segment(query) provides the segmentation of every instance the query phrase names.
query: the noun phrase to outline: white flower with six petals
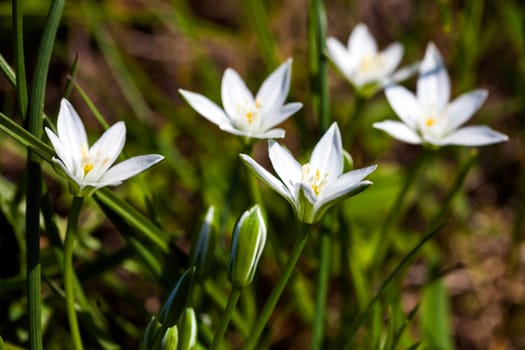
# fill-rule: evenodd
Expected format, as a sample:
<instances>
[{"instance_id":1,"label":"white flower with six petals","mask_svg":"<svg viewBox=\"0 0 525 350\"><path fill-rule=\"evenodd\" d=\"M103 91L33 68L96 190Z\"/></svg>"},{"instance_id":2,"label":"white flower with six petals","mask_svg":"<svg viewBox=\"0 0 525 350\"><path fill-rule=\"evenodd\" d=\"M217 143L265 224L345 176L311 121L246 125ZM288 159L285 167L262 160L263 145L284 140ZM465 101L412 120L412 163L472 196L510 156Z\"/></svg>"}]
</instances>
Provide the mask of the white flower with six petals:
<instances>
[{"instance_id":1,"label":"white flower with six petals","mask_svg":"<svg viewBox=\"0 0 525 350\"><path fill-rule=\"evenodd\" d=\"M181 89L179 91L189 104L200 114L223 130L232 134L246 137L263 139L284 137L286 131L274 127L285 120L301 108L302 104L297 102L284 104L290 87L292 59L289 59L279 67L265 80L256 94L255 98L242 79L235 70L228 68L223 75L221 86L222 103L224 110L203 95Z\"/></svg>"},{"instance_id":2,"label":"white flower with six petals","mask_svg":"<svg viewBox=\"0 0 525 350\"><path fill-rule=\"evenodd\" d=\"M363 179L376 169L376 165L351 171L343 174L343 152L340 132L337 124L333 123L314 148L309 162L302 165L295 160L288 150L274 141L269 140L269 157L273 167L280 179L277 178L261 166L257 162L247 155L241 154L242 159L255 173L259 178L288 201L301 221L308 223L318 222L327 209L337 202L354 195L362 191L373 183Z\"/></svg>"},{"instance_id":3,"label":"white flower with six petals","mask_svg":"<svg viewBox=\"0 0 525 350\"><path fill-rule=\"evenodd\" d=\"M92 194L96 189L106 186L115 186L121 184L125 180L147 169L160 161L165 157L157 154L144 155L130 158L112 166L122 150L125 142L126 130L124 122L118 122L111 126L93 145L89 147L85 128L80 118L74 108L66 99L62 99L57 122L57 135L46 126L45 130L53 146L58 157L53 157L53 161L65 172L72 181L69 182L72 193L79 196L86 196Z\"/></svg>"},{"instance_id":4,"label":"white flower with six petals","mask_svg":"<svg viewBox=\"0 0 525 350\"><path fill-rule=\"evenodd\" d=\"M509 137L486 126L474 126L460 127L472 117L486 99L488 92L483 89L474 90L462 95L450 102L450 81L441 56L436 47L431 42L427 48L420 70L417 86L417 96L404 87L396 85L386 87L385 94L390 104L402 122L388 120L382 122L374 123L373 126L386 132L395 138L411 144L428 144L436 146L454 145L469 146L481 146L506 141Z\"/></svg>"},{"instance_id":5,"label":"white flower with six petals","mask_svg":"<svg viewBox=\"0 0 525 350\"><path fill-rule=\"evenodd\" d=\"M384 51L379 53L376 42L365 24L359 23L353 30L349 37L348 42L346 47L334 37L327 38L327 48L328 56L343 74L355 87L357 91L369 96L388 83L394 81L399 81L407 78L414 72L416 65L402 69L397 72L394 72L401 60L403 55L403 46L398 42L390 44Z\"/></svg>"}]
</instances>

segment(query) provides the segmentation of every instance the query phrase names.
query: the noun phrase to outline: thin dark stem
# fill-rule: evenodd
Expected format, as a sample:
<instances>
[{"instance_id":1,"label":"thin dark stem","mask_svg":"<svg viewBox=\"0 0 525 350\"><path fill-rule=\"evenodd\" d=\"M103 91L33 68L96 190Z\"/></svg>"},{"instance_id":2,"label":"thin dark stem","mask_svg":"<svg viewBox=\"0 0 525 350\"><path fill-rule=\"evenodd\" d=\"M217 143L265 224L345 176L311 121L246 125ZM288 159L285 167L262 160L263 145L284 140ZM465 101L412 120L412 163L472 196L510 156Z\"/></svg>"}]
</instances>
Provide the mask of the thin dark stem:
<instances>
[{"instance_id":1,"label":"thin dark stem","mask_svg":"<svg viewBox=\"0 0 525 350\"><path fill-rule=\"evenodd\" d=\"M241 293L242 288L234 286L231 291L228 301L220 323L217 329L210 347L211 350L218 349L219 346L225 334L236 305Z\"/></svg>"},{"instance_id":2,"label":"thin dark stem","mask_svg":"<svg viewBox=\"0 0 525 350\"><path fill-rule=\"evenodd\" d=\"M64 243L64 285L66 297L66 306L69 322L72 340L76 350L82 350L83 348L78 323L75 307L74 288L75 285L73 267L73 257L74 247L77 231L77 224L78 218L84 197L79 197L75 196L72 205L68 220L66 235Z\"/></svg>"},{"instance_id":3,"label":"thin dark stem","mask_svg":"<svg viewBox=\"0 0 525 350\"><path fill-rule=\"evenodd\" d=\"M326 305L327 293L330 271L332 237L330 236L329 227L321 227L320 248L320 257L317 280L317 285L315 303L315 314L313 328L313 332L312 349L318 350L322 349L322 344L324 332L324 325L326 310Z\"/></svg>"},{"instance_id":4,"label":"thin dark stem","mask_svg":"<svg viewBox=\"0 0 525 350\"><path fill-rule=\"evenodd\" d=\"M426 149L423 149L417 160L408 171L405 177L405 181L386 217L383 223L379 238L379 244L376 250L375 259L377 265L381 262L386 254L387 254L390 243L390 237L389 233L392 228L399 218L403 208L403 203L408 192L411 186L415 181L418 172L429 155L431 151Z\"/></svg>"},{"instance_id":5,"label":"thin dark stem","mask_svg":"<svg viewBox=\"0 0 525 350\"><path fill-rule=\"evenodd\" d=\"M253 349L256 347L258 340L274 309L288 281L289 280L303 250L309 235L309 229L303 226L306 224L301 224L301 228L295 244L285 267L276 285L272 291L269 297L253 327L244 347L244 349Z\"/></svg>"}]
</instances>

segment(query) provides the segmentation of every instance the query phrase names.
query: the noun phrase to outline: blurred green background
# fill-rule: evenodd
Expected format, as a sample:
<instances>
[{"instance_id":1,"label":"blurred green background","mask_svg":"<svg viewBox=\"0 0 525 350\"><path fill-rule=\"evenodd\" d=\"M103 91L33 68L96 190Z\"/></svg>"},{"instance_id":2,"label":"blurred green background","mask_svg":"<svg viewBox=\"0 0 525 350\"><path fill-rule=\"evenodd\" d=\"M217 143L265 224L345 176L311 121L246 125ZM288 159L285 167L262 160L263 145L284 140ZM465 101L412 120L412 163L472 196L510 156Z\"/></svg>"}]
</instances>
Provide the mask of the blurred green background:
<instances>
[{"instance_id":1,"label":"blurred green background","mask_svg":"<svg viewBox=\"0 0 525 350\"><path fill-rule=\"evenodd\" d=\"M67 1L51 64L46 95L46 113L54 121L71 66L78 55L78 71L75 80L110 123L123 119L129 131L125 151L129 156L153 152L163 154L167 160L144 175L112 191L153 220L166 234L165 241L185 254L162 254L162 279L152 274L136 255L122 230L109 222L93 200L87 202L81 217L81 236L77 251L78 273L91 303L99 307L108 335L125 349L136 348L149 315L157 313L169 286L185 265L195 219L210 205L217 205L223 214L223 231L217 251L215 288L227 290L224 269L229 249L229 237L236 217L252 203L241 187L231 202L224 204L243 144L237 138L223 132L193 111L178 94L178 88L199 92L220 103L220 79L225 68L232 67L240 73L252 91L285 59L293 57L292 84L288 101L301 101L305 107L282 125L288 131L283 143L303 161L321 134L314 116L308 63L307 0L268 1L252 0L175 0ZM472 167L460 192L444 215L449 223L427 246L387 294L375 320L386 325L390 316L410 311L423 300L406 338L426 339L427 348L488 349L525 349L525 249L523 228L525 97L525 6L520 1L446 0L433 1L385 0L359 1L327 0L328 34L345 42L355 24L366 22L382 49L395 40L405 45L404 65L421 59L428 42L433 41L442 53L451 77L453 97L475 88L489 89L489 98L470 123L488 125L510 136L507 143L480 148L476 164ZM378 163L378 170L369 177L375 184L364 193L347 201L342 211L343 223L350 224L351 280L340 277L346 270L340 247L334 246L334 260L328 295L327 348L337 348L338 340L349 317L351 321L396 264L417 243L440 207L455 177L475 150L450 146L438 151L416 176L397 227L390 232L391 249L377 271L372 269L379 227L400 188L404 174L422 151L419 147L403 144L370 127L373 122L396 117L381 92L366 102L356 138L345 141L345 128L356 101L349 83L331 65L329 72L331 118L342 126L343 143L357 167ZM24 345L27 339L23 276L23 222L21 186L25 168L25 150L4 134L0 139L0 333L8 343ZM312 239L299 266L300 272L272 318L273 332L267 346L278 349L303 349L309 342L313 292L317 263L316 239ZM292 212L285 201L261 185L268 212L272 243L264 254L254 288L240 300L247 320L252 319L279 273L278 257L293 242ZM47 234L41 238L44 277L45 339L49 349L60 348L67 337L67 322L56 284L61 280ZM23 2L26 64L30 81L49 2L37 0ZM62 180L46 165L46 181L61 228L65 223L70 197ZM0 0L0 53L13 64L11 2ZM70 99L89 129L92 141L103 130L76 89ZM16 93L5 78L0 76L0 110L8 116L17 117ZM221 310L207 297L200 299L200 320L215 319ZM377 348L368 342L375 327L371 321L361 335L359 348ZM264 141L255 147L255 158L270 169ZM230 337L234 348L242 343L234 325ZM239 186L246 186L248 173L241 168ZM403 84L414 90L415 77ZM359 282L366 295L359 295ZM434 336L445 340L431 343ZM349 299L353 305L342 307Z\"/></svg>"}]
</instances>

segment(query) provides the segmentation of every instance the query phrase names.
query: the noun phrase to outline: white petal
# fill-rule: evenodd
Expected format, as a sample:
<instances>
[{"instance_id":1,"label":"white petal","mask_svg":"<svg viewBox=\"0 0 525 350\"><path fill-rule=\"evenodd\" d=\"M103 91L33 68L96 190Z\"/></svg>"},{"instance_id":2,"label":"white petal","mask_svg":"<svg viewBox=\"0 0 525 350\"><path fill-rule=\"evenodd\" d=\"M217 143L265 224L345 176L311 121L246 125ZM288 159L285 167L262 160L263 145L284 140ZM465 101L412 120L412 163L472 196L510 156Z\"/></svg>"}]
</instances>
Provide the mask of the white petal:
<instances>
[{"instance_id":1,"label":"white petal","mask_svg":"<svg viewBox=\"0 0 525 350\"><path fill-rule=\"evenodd\" d=\"M282 129L278 128L262 132L258 132L244 131L236 129L232 126L228 124L224 124L219 126L221 130L222 130L235 135L242 136L259 139L269 139L284 138L286 132Z\"/></svg>"},{"instance_id":2,"label":"white petal","mask_svg":"<svg viewBox=\"0 0 525 350\"><path fill-rule=\"evenodd\" d=\"M401 61L403 54L404 50L401 44L396 42L388 46L381 54L384 64L383 73L384 71L384 76L390 76L394 71Z\"/></svg>"},{"instance_id":3,"label":"white petal","mask_svg":"<svg viewBox=\"0 0 525 350\"><path fill-rule=\"evenodd\" d=\"M310 160L310 167L313 169L318 169L323 173L327 173L327 183L329 183L336 178L342 173L343 165L343 159L341 135L337 123L333 123L316 145L312 153Z\"/></svg>"},{"instance_id":4,"label":"white petal","mask_svg":"<svg viewBox=\"0 0 525 350\"><path fill-rule=\"evenodd\" d=\"M266 130L275 126L279 124L288 118L297 111L303 107L302 103L296 102L292 102L294 103L289 103L272 112L272 115L264 115L263 117L261 129Z\"/></svg>"},{"instance_id":5,"label":"white petal","mask_svg":"<svg viewBox=\"0 0 525 350\"><path fill-rule=\"evenodd\" d=\"M57 121L57 130L58 136L64 146L69 149L74 169L80 165L82 145L88 146L88 143L85 128L79 116L69 101L64 98L61 101L61 103Z\"/></svg>"},{"instance_id":6,"label":"white petal","mask_svg":"<svg viewBox=\"0 0 525 350\"><path fill-rule=\"evenodd\" d=\"M396 83L407 79L413 75L417 72L420 66L420 62L416 62L408 66L403 67L394 73L383 82L384 83L382 84L389 88L388 84L392 83Z\"/></svg>"},{"instance_id":7,"label":"white petal","mask_svg":"<svg viewBox=\"0 0 525 350\"><path fill-rule=\"evenodd\" d=\"M377 45L373 37L365 24L359 23L353 30L349 38L348 43L348 51L352 56L357 57L358 63L363 57L376 55L377 51Z\"/></svg>"},{"instance_id":8,"label":"white petal","mask_svg":"<svg viewBox=\"0 0 525 350\"><path fill-rule=\"evenodd\" d=\"M385 131L393 137L404 142L412 144L420 144L421 140L420 136L413 130L408 127L404 124L396 121L386 120L387 121L378 122L373 124L373 127Z\"/></svg>"},{"instance_id":9,"label":"white petal","mask_svg":"<svg viewBox=\"0 0 525 350\"><path fill-rule=\"evenodd\" d=\"M330 184L321 192L320 196L320 200L325 201L326 198L336 198L338 193L346 193L346 188L353 188L367 176L374 171L377 167L377 165L373 165L371 166L354 170L346 173L342 175Z\"/></svg>"},{"instance_id":10,"label":"white petal","mask_svg":"<svg viewBox=\"0 0 525 350\"><path fill-rule=\"evenodd\" d=\"M439 113L445 108L449 101L450 97L450 83L448 73L444 65L442 57L436 47L431 42L427 48L425 55L420 67L420 72L417 84L417 95L418 99L425 110L434 110Z\"/></svg>"},{"instance_id":11,"label":"white petal","mask_svg":"<svg viewBox=\"0 0 525 350\"><path fill-rule=\"evenodd\" d=\"M262 84L256 96L259 103L261 103L261 108L260 113L264 115L266 112L275 110L281 107L286 99L290 88L291 72L292 59L289 59L275 70ZM276 123L272 125L278 124Z\"/></svg>"},{"instance_id":12,"label":"white petal","mask_svg":"<svg viewBox=\"0 0 525 350\"><path fill-rule=\"evenodd\" d=\"M73 169L74 166L72 157L69 148L64 145L63 143L53 131L46 127L45 131L48 137L51 142L56 154L60 159L63 164L66 168Z\"/></svg>"},{"instance_id":13,"label":"white petal","mask_svg":"<svg viewBox=\"0 0 525 350\"><path fill-rule=\"evenodd\" d=\"M449 104L445 112L446 122L446 128L445 133L451 132L468 121L484 102L488 95L488 91L479 89L461 95Z\"/></svg>"},{"instance_id":14,"label":"white petal","mask_svg":"<svg viewBox=\"0 0 525 350\"><path fill-rule=\"evenodd\" d=\"M254 160L249 156L244 154L240 154L241 158L249 168L253 170L256 176L279 194L285 198L295 209L298 206L292 195L284 184L280 181L274 176L261 166Z\"/></svg>"},{"instance_id":15,"label":"white petal","mask_svg":"<svg viewBox=\"0 0 525 350\"><path fill-rule=\"evenodd\" d=\"M302 174L301 166L287 149L281 146L276 142L270 140L268 144L268 152L270 160L275 171L282 181L288 188L292 194L296 183L300 182Z\"/></svg>"},{"instance_id":16,"label":"white petal","mask_svg":"<svg viewBox=\"0 0 525 350\"><path fill-rule=\"evenodd\" d=\"M201 115L211 122L215 124L220 125L226 123L230 123L229 119L221 108L216 104L203 95L180 89L179 90L180 93L193 109L197 111Z\"/></svg>"},{"instance_id":17,"label":"white petal","mask_svg":"<svg viewBox=\"0 0 525 350\"><path fill-rule=\"evenodd\" d=\"M417 120L422 117L422 111L419 103L414 94L404 87L399 85L393 85L385 88L385 95L392 108L402 121L410 128L415 129L417 124Z\"/></svg>"},{"instance_id":18,"label":"white petal","mask_svg":"<svg viewBox=\"0 0 525 350\"><path fill-rule=\"evenodd\" d=\"M121 121L116 123L106 130L103 134L89 150L89 157L93 160L98 158L102 158L99 166L96 165L85 177L85 181L90 182L98 182L100 178L115 161L121 152L124 146L126 137L126 128L124 122Z\"/></svg>"},{"instance_id":19,"label":"white petal","mask_svg":"<svg viewBox=\"0 0 525 350\"><path fill-rule=\"evenodd\" d=\"M339 200L355 195L359 193L371 185L373 182L366 180L364 181L358 182L349 187L345 187L341 186L336 188L336 190L332 191L329 196L323 196L314 206L313 212L314 217L318 217L324 213L324 211L334 204Z\"/></svg>"},{"instance_id":20,"label":"white petal","mask_svg":"<svg viewBox=\"0 0 525 350\"><path fill-rule=\"evenodd\" d=\"M507 141L509 137L486 126L468 126L460 129L450 135L446 137L441 140L441 145L447 145L474 146L481 146Z\"/></svg>"},{"instance_id":21,"label":"white petal","mask_svg":"<svg viewBox=\"0 0 525 350\"><path fill-rule=\"evenodd\" d=\"M329 37L326 43L328 56L341 72L348 78L349 78L355 69L355 65L352 65L351 59L345 46L339 42L336 38Z\"/></svg>"},{"instance_id":22,"label":"white petal","mask_svg":"<svg viewBox=\"0 0 525 350\"><path fill-rule=\"evenodd\" d=\"M156 154L150 154L130 158L119 163L112 167L100 178L99 182L101 186L114 185L118 185L123 181L144 171L165 158L163 156Z\"/></svg>"},{"instance_id":23,"label":"white petal","mask_svg":"<svg viewBox=\"0 0 525 350\"><path fill-rule=\"evenodd\" d=\"M231 117L237 114L236 108L239 103L244 101L244 103L253 103L254 101L252 93L249 91L244 82L235 70L228 68L225 72L222 79L221 88L222 103L227 115Z\"/></svg>"}]
</instances>

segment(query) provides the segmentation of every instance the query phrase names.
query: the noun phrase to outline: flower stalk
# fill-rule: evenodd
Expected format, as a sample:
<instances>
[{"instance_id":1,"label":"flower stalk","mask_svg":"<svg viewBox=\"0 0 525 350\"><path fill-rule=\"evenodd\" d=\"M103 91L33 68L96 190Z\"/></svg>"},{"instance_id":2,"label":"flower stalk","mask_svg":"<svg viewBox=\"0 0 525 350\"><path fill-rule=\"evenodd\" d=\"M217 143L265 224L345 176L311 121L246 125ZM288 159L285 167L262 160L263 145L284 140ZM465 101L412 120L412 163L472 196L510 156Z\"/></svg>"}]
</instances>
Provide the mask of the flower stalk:
<instances>
[{"instance_id":1,"label":"flower stalk","mask_svg":"<svg viewBox=\"0 0 525 350\"><path fill-rule=\"evenodd\" d=\"M75 308L74 289L73 255L75 242L77 234L77 224L80 211L83 201L83 197L75 196L73 201L68 219L66 234L64 244L64 284L66 299L66 307L70 328L71 336L75 350L81 350L83 349L77 316Z\"/></svg>"},{"instance_id":2,"label":"flower stalk","mask_svg":"<svg viewBox=\"0 0 525 350\"><path fill-rule=\"evenodd\" d=\"M299 225L299 232L297 239L287 262L279 279L267 300L255 323L243 348L249 350L253 349L256 347L258 340L274 309L291 276L308 239L310 231L310 225L301 223Z\"/></svg>"},{"instance_id":3,"label":"flower stalk","mask_svg":"<svg viewBox=\"0 0 525 350\"><path fill-rule=\"evenodd\" d=\"M233 286L229 296L228 301L221 320L211 343L210 348L212 350L218 349L226 331L234 311L242 290L242 287L238 286Z\"/></svg>"}]
</instances>

